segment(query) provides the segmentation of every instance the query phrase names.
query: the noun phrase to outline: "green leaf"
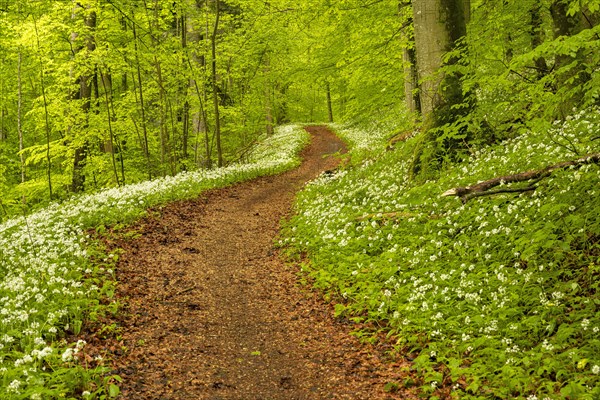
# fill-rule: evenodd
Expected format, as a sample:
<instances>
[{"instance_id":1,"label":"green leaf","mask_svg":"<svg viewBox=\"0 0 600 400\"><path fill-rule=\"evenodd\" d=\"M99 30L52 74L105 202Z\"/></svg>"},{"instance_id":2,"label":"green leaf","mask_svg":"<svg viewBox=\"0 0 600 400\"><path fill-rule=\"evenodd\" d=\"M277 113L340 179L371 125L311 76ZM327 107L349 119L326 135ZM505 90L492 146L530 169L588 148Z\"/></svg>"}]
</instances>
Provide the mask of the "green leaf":
<instances>
[{"instance_id":1,"label":"green leaf","mask_svg":"<svg viewBox=\"0 0 600 400\"><path fill-rule=\"evenodd\" d=\"M109 391L109 396L112 398L116 398L120 393L120 387L115 384L111 384L110 383L108 393Z\"/></svg>"},{"instance_id":2,"label":"green leaf","mask_svg":"<svg viewBox=\"0 0 600 400\"><path fill-rule=\"evenodd\" d=\"M397 392L399 388L399 384L396 382L388 382L384 387L384 391L387 393L393 393Z\"/></svg>"}]
</instances>

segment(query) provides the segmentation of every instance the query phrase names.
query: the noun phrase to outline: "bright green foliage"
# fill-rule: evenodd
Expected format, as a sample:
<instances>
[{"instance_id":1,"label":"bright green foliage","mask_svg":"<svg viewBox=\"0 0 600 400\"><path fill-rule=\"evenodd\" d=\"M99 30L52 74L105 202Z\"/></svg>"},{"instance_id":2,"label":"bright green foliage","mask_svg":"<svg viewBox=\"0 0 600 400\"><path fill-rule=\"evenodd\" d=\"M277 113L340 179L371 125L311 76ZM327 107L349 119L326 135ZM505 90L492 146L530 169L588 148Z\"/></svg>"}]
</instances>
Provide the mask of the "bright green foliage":
<instances>
[{"instance_id":1,"label":"bright green foliage","mask_svg":"<svg viewBox=\"0 0 600 400\"><path fill-rule=\"evenodd\" d=\"M449 55L460 59L459 64L444 68L446 74L460 74L465 95L465 104L455 106L457 112L462 108L472 106L471 111L451 125L440 127L441 133L438 140L446 150L456 153L457 149L447 145L454 140L475 145L494 143L532 130L545 131L554 120L563 119L577 111L598 104L599 73L600 57L597 50L600 45L600 28L596 1L587 2L555 0L526 0L517 2L473 2L471 18L464 47ZM573 17L567 20L559 15L566 10ZM566 4L564 10L556 5Z\"/></svg>"},{"instance_id":2,"label":"bright green foliage","mask_svg":"<svg viewBox=\"0 0 600 400\"><path fill-rule=\"evenodd\" d=\"M349 121L369 124L376 121L396 126L405 119L404 98L402 48L406 43L402 31L403 21L398 12L398 2L387 0L365 4L361 1L349 0L347 1L323 1L319 13L311 23L312 31L308 31L309 37L310 51L308 60L311 72L321 87L321 105L325 102L324 86L327 81L331 86L334 118L337 122ZM326 120L326 109L320 108L320 120Z\"/></svg>"},{"instance_id":3,"label":"bright green foliage","mask_svg":"<svg viewBox=\"0 0 600 400\"><path fill-rule=\"evenodd\" d=\"M211 37L215 16L214 1L155 0L144 7L134 0L117 1L95 0L72 2L39 1L34 3L18 0L0 9L0 98L2 105L0 146L7 175L2 198L6 204L21 203L19 208L8 206L0 215L4 218L53 199L65 199L72 195L74 176L81 175L85 192L211 166L216 157L211 77ZM319 121L327 118L326 87L330 88L334 116L338 121L355 120L367 121L372 113L389 126L403 120L401 73L401 24L396 1L376 2L367 6L357 1L334 2L317 0L299 3L282 0L266 2L229 0L221 2L221 16L215 39L220 120L225 162L235 161L269 127L290 121ZM18 129L19 99L24 151L19 155ZM82 81L92 92L82 98ZM25 168L25 179L21 183L21 168ZM22 82L19 94L19 74Z\"/></svg>"},{"instance_id":4,"label":"bright green foliage","mask_svg":"<svg viewBox=\"0 0 600 400\"><path fill-rule=\"evenodd\" d=\"M306 268L317 286L335 295L337 313L365 321L386 321L397 342L399 352L416 356L414 363L424 393L435 394L438 386L452 387L453 398L503 398L594 399L600 396L600 300L598 296L600 219L599 214L600 169L594 164L556 172L541 182L535 192L521 195L507 194L473 199L463 205L458 199L439 196L448 189L504 175L536 169L598 151L596 136L600 128L598 109L590 109L553 126L548 132L531 132L491 147L475 151L465 162L449 165L441 179L418 183L407 179L414 139L399 149L330 176L322 176L301 192L297 205L297 214L288 225L284 242L296 251L309 255L310 263ZM363 132L370 138L374 132Z\"/></svg>"}]
</instances>

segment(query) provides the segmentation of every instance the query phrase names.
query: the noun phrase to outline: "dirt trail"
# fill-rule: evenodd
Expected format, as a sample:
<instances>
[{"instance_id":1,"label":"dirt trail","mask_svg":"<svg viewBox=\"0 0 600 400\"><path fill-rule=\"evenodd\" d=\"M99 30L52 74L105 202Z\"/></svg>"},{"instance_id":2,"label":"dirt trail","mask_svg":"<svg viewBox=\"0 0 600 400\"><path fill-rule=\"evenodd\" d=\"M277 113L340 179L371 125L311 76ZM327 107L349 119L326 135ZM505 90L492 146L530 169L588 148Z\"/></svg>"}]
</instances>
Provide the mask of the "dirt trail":
<instances>
[{"instance_id":1,"label":"dirt trail","mask_svg":"<svg viewBox=\"0 0 600 400\"><path fill-rule=\"evenodd\" d=\"M282 219L289 214L294 195L306 181L337 165L338 158L322 156L343 150L343 143L324 127L311 127L312 143L303 153L304 162L300 168L278 176L261 178L225 189L210 191L197 200L176 203L160 209L133 228L143 234L137 239L120 241L118 245L124 250L117 267L117 277L120 282L118 296L124 299L126 313L120 322L122 329L122 342L128 349L125 355L116 358L117 371L123 378L122 392L125 399L207 399L213 400L376 399L407 398L396 394L392 395L383 391L385 383L399 378L399 367L384 360L380 349L361 344L349 334L353 326L333 320L331 307L319 301L317 296L298 284L297 270L281 262L272 246Z\"/></svg>"}]
</instances>

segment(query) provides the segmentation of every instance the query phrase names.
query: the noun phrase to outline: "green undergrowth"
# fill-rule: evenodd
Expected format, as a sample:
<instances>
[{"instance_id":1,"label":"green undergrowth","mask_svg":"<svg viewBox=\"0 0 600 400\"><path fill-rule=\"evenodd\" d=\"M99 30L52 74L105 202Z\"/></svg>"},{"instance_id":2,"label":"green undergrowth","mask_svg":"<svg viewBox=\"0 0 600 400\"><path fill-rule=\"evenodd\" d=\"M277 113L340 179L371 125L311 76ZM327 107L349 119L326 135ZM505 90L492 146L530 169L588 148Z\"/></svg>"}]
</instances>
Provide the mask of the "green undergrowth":
<instances>
[{"instance_id":1,"label":"green undergrowth","mask_svg":"<svg viewBox=\"0 0 600 400\"><path fill-rule=\"evenodd\" d=\"M111 374L100 353L88 348L78 335L92 324L102 324L103 315L117 311L119 305L113 298L115 286L114 266L119 254L109 254L86 233L91 229L102 231L105 226L125 225L145 214L148 208L172 201L196 197L205 190L224 186L259 176L281 172L300 164L298 153L308 141L309 136L298 124L278 128L275 134L257 145L246 163L210 170L202 170L111 189L79 197L63 203L56 203L34 213L0 223L0 400L32 399L103 399L117 397L119 393L119 377Z\"/></svg>"},{"instance_id":2,"label":"green undergrowth","mask_svg":"<svg viewBox=\"0 0 600 400\"><path fill-rule=\"evenodd\" d=\"M533 132L474 152L466 161L445 166L437 179L421 182L408 180L411 156L416 140L409 140L394 151L383 152L376 146L376 157L316 179L298 195L296 214L286 226L282 243L294 254L307 254L306 271L318 286L338 301L337 314L363 322L378 322L397 342L397 351L410 356L424 397L467 399L600 399L600 260L600 168L596 163L559 170L539 182L535 191L478 197L463 204L457 197L440 197L446 190L497 177L537 169L600 151L600 115L596 109L569 117L545 132ZM338 126L341 137L350 134ZM528 186L525 181L509 188ZM364 137L375 137L365 130Z\"/></svg>"}]
</instances>

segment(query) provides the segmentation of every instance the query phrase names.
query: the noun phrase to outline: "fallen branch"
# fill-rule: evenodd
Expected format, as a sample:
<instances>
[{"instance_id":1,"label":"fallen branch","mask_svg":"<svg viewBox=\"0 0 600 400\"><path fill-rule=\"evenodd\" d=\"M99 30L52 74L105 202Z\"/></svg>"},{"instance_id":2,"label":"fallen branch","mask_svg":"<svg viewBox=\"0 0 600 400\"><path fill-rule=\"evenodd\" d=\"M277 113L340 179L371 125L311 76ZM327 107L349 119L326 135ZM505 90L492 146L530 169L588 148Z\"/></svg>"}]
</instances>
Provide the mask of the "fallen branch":
<instances>
[{"instance_id":1,"label":"fallen branch","mask_svg":"<svg viewBox=\"0 0 600 400\"><path fill-rule=\"evenodd\" d=\"M357 218L358 222L359 221L367 220L375 218L389 219L393 219L401 217L403 218L418 217L419 215L408 212L388 212L386 213L376 213L366 214Z\"/></svg>"},{"instance_id":2,"label":"fallen branch","mask_svg":"<svg viewBox=\"0 0 600 400\"><path fill-rule=\"evenodd\" d=\"M193 285L193 286L183 289L175 293L172 293L167 295L163 297L163 301L180 295L191 291L197 288L196 284Z\"/></svg>"},{"instance_id":3,"label":"fallen branch","mask_svg":"<svg viewBox=\"0 0 600 400\"><path fill-rule=\"evenodd\" d=\"M554 171L567 168L572 166L577 167L587 164L600 162L600 153L595 153L575 160L562 162L545 168L540 170L533 170L512 175L498 177L469 186L454 188L445 192L440 196L456 196L460 198L463 203L473 198L501 193L510 193L531 191L536 189L535 183L551 175ZM536 180L528 186L523 188L508 188L491 191L489 190L497 186L511 183L532 181Z\"/></svg>"},{"instance_id":4,"label":"fallen branch","mask_svg":"<svg viewBox=\"0 0 600 400\"><path fill-rule=\"evenodd\" d=\"M390 212L382 213L382 212L366 214L356 218L356 220L360 221L374 219L389 219L396 220L402 218L423 218L423 217L431 219L439 219L439 215L427 215L420 213L415 213L400 211Z\"/></svg>"},{"instance_id":5,"label":"fallen branch","mask_svg":"<svg viewBox=\"0 0 600 400\"><path fill-rule=\"evenodd\" d=\"M388 151L393 150L396 143L400 142L404 142L418 134L420 130L416 129L417 130L409 130L400 132L395 134L389 139L386 147L386 151Z\"/></svg>"}]
</instances>

